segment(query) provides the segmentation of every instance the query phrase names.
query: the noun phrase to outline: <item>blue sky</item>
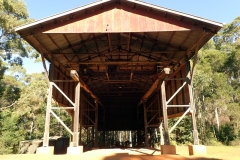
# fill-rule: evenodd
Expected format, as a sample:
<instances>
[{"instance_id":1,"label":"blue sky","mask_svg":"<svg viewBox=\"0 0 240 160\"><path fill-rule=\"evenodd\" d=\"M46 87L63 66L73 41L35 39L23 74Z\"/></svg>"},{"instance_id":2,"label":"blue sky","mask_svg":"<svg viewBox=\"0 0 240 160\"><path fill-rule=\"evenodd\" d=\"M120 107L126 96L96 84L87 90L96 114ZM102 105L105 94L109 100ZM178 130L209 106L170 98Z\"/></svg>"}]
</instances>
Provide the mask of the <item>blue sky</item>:
<instances>
[{"instance_id":1,"label":"blue sky","mask_svg":"<svg viewBox=\"0 0 240 160\"><path fill-rule=\"evenodd\" d=\"M236 17L240 16L240 0L182 0L145 0L145 2L157 5L163 7L194 15L211 20L223 23L231 23ZM30 17L36 20L40 19L69 10L94 2L94 0L37 0L25 0L28 10ZM24 59L24 66L27 70L28 73L39 72L43 71L42 63L34 63L34 60L30 60Z\"/></svg>"}]
</instances>

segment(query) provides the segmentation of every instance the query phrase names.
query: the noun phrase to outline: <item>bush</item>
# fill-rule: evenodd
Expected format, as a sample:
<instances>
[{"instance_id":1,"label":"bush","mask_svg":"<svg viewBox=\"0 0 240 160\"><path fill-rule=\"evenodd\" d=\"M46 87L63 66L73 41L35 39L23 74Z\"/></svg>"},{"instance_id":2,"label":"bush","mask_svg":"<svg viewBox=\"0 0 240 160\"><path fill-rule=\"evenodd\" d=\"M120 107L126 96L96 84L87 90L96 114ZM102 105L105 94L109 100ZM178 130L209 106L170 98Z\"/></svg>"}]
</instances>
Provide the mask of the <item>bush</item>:
<instances>
[{"instance_id":1,"label":"bush","mask_svg":"<svg viewBox=\"0 0 240 160\"><path fill-rule=\"evenodd\" d=\"M240 146L240 139L237 139L232 141L229 143L231 146Z\"/></svg>"}]
</instances>

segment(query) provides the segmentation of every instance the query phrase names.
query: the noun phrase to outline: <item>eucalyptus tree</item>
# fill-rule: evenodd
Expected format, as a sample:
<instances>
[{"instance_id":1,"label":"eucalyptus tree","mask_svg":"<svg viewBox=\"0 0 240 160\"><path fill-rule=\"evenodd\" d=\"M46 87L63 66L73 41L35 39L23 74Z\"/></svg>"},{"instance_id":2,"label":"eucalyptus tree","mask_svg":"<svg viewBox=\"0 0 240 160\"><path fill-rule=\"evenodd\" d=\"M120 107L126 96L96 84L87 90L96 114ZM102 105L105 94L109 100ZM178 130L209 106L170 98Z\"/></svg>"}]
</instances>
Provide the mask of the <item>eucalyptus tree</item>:
<instances>
[{"instance_id":1,"label":"eucalyptus tree","mask_svg":"<svg viewBox=\"0 0 240 160\"><path fill-rule=\"evenodd\" d=\"M239 132L240 127L240 120L239 122L240 114L240 107L239 103L240 97L239 98L240 92L240 71L240 39L240 17L237 17L232 23L224 25L223 29L211 40L205 45L199 53L198 62L195 72L194 83L196 104L197 108L200 128L201 132L202 139L206 138L206 133L210 132L213 133L212 138L218 138L218 140L226 144L230 141L237 137L237 132ZM235 127L233 128L235 137L228 134L223 134L228 130L230 130L232 125ZM228 129L223 129L227 127L227 125Z\"/></svg>"}]
</instances>

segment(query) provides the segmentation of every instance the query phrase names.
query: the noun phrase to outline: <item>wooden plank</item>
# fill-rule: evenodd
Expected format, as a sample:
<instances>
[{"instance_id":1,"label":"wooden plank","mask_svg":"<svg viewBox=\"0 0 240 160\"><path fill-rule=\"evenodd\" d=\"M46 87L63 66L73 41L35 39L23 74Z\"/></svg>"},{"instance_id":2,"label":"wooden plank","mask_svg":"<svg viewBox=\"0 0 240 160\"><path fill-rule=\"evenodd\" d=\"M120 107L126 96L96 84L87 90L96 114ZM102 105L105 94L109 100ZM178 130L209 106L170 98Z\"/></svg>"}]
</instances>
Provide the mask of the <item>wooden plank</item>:
<instances>
[{"instance_id":1,"label":"wooden plank","mask_svg":"<svg viewBox=\"0 0 240 160\"><path fill-rule=\"evenodd\" d=\"M114 4L107 6L102 9L98 8L93 13L83 14L79 16L64 22L56 24L51 24L42 28L32 31L34 34L39 33L82 33L92 33L113 32L140 32L144 31L148 32L165 31L179 31L198 30L203 29L185 21L179 21L171 17L167 17L161 16L153 12L146 12L146 10L140 8L134 9L128 7L123 5Z\"/></svg>"},{"instance_id":2,"label":"wooden plank","mask_svg":"<svg viewBox=\"0 0 240 160\"><path fill-rule=\"evenodd\" d=\"M184 104L183 103L182 95L183 97L184 95L183 91L182 93L183 89L181 89L179 93L176 95L177 100L177 104L180 105ZM183 81L176 81L176 86L177 86L176 90L177 90L183 85ZM179 78L181 78L180 74L179 74L181 70L179 70L179 72L174 76L178 79ZM180 112L184 112L184 108L183 107L179 107L178 110Z\"/></svg>"},{"instance_id":3,"label":"wooden plank","mask_svg":"<svg viewBox=\"0 0 240 160\"><path fill-rule=\"evenodd\" d=\"M174 84L173 84L175 92L177 89L177 85L176 81L178 80L174 80ZM178 104L178 101L176 96L173 100L174 104ZM175 108L177 109L173 111L176 111L173 113L179 113L179 108ZM178 79L176 77L173 78Z\"/></svg>"}]
</instances>

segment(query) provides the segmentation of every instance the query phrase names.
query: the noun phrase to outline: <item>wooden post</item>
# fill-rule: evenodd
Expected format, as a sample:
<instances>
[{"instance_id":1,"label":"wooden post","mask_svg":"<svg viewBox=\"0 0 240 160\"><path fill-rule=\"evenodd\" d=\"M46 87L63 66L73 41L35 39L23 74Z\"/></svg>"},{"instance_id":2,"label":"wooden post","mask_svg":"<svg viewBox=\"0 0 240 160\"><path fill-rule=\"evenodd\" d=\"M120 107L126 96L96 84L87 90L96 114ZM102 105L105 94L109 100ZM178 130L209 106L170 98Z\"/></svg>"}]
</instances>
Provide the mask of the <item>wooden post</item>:
<instances>
[{"instance_id":1,"label":"wooden post","mask_svg":"<svg viewBox=\"0 0 240 160\"><path fill-rule=\"evenodd\" d=\"M48 88L49 86L48 94L47 105L46 112L45 125L44 138L43 143L43 147L48 147L49 145L49 137L50 121L50 115L51 105L52 97L53 87L50 82L51 81L53 81L54 67L54 59L52 56L51 65L49 71L51 73L50 77L47 73L45 61L43 55L44 54L40 54L42 55L42 61L45 68L45 72L48 80Z\"/></svg>"},{"instance_id":2,"label":"wooden post","mask_svg":"<svg viewBox=\"0 0 240 160\"><path fill-rule=\"evenodd\" d=\"M47 105L46 112L45 125L45 129L43 143L43 147L48 147L49 145L49 136L50 120L50 112L51 108L52 92L52 86L50 82L48 93Z\"/></svg>"},{"instance_id":3,"label":"wooden post","mask_svg":"<svg viewBox=\"0 0 240 160\"><path fill-rule=\"evenodd\" d=\"M79 136L79 145L82 145L81 138L82 140L82 135L83 121L82 119L83 115L83 105L81 105L82 104L83 104L81 101L83 100L81 99L80 101L80 106L79 105L80 112L79 110L80 117L79 115L80 119L79 123L80 121L79 125L80 123L79 129L80 127ZM80 98L82 95L82 90L80 90Z\"/></svg>"},{"instance_id":4,"label":"wooden post","mask_svg":"<svg viewBox=\"0 0 240 160\"><path fill-rule=\"evenodd\" d=\"M106 145L106 141L105 143L106 137L105 139L106 135L105 127L106 129L105 124L105 106L104 109L104 113L103 111L104 116L103 114L104 119L104 123L103 136L103 145L105 148Z\"/></svg>"},{"instance_id":5,"label":"wooden post","mask_svg":"<svg viewBox=\"0 0 240 160\"><path fill-rule=\"evenodd\" d=\"M94 141L95 139L94 146L96 149L98 146L98 100L96 100L95 103L95 137Z\"/></svg>"},{"instance_id":6,"label":"wooden post","mask_svg":"<svg viewBox=\"0 0 240 160\"><path fill-rule=\"evenodd\" d=\"M145 147L149 147L148 136L148 130L147 117L147 113L146 102L143 103L144 107L144 121L145 135Z\"/></svg>"},{"instance_id":7,"label":"wooden post","mask_svg":"<svg viewBox=\"0 0 240 160\"><path fill-rule=\"evenodd\" d=\"M187 79L189 94L191 113L192 121L193 135L194 145L199 145L198 133L197 128L196 122L195 111L195 107L193 98L193 94L191 79L190 64L189 60L188 62L187 60L186 65L187 75Z\"/></svg>"},{"instance_id":8,"label":"wooden post","mask_svg":"<svg viewBox=\"0 0 240 160\"><path fill-rule=\"evenodd\" d=\"M78 145L78 137L79 121L79 110L80 94L80 82L77 82L77 84L75 90L75 104L74 108L75 106L74 115L74 120L73 135L73 147L77 147Z\"/></svg>"},{"instance_id":9,"label":"wooden post","mask_svg":"<svg viewBox=\"0 0 240 160\"><path fill-rule=\"evenodd\" d=\"M170 142L168 128L168 120L167 111L166 96L165 85L165 81L163 81L161 87L162 103L163 118L164 124L164 144L166 145L170 145Z\"/></svg>"}]
</instances>

